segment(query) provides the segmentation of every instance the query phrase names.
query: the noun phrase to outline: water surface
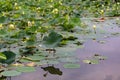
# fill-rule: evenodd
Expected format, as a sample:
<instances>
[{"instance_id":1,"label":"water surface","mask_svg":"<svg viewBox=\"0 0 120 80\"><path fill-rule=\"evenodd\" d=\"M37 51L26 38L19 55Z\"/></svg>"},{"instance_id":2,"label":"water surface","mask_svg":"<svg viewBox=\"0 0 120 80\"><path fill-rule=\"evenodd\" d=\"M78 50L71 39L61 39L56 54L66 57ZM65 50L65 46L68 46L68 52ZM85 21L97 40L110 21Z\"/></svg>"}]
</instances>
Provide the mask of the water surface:
<instances>
[{"instance_id":1,"label":"water surface","mask_svg":"<svg viewBox=\"0 0 120 80\"><path fill-rule=\"evenodd\" d=\"M81 59L80 63L81 67L78 69L67 69L63 68L63 64L62 63L57 65L54 65L54 68L59 68L59 71L62 72L61 75L57 74L52 74L48 73L42 69L40 68L42 67L37 68L37 70L36 72L28 73L23 73L22 75L10 78L12 79L10 80L120 80L120 69L119 71L120 65L120 37L111 37L113 38L102 39L106 42L103 44L96 42L98 41L93 40L89 40L84 43L85 47L82 49L78 49L76 52L76 56ZM86 64L82 62L82 60L88 57L92 56L97 53L98 54L100 54L108 57L108 59L106 60L100 61L100 63L98 64ZM45 67L47 67L46 65Z\"/></svg>"}]
</instances>

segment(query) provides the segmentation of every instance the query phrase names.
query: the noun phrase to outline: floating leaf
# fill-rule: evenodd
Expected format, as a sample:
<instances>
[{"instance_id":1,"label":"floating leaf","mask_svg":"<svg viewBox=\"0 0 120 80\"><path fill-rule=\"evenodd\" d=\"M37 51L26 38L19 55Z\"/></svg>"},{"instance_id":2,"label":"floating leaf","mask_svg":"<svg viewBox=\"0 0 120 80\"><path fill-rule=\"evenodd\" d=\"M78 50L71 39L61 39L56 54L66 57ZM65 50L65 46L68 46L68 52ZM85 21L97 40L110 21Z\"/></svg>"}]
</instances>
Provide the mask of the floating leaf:
<instances>
[{"instance_id":1,"label":"floating leaf","mask_svg":"<svg viewBox=\"0 0 120 80\"><path fill-rule=\"evenodd\" d=\"M53 31L49 34L49 35L44 37L43 42L43 43L46 47L53 48L57 46L61 41L62 40L62 36L59 34Z\"/></svg>"},{"instance_id":2,"label":"floating leaf","mask_svg":"<svg viewBox=\"0 0 120 80\"><path fill-rule=\"evenodd\" d=\"M36 56L32 55L34 56L29 56L30 59L34 61L39 60L39 61L45 59L47 57L41 56Z\"/></svg>"},{"instance_id":3,"label":"floating leaf","mask_svg":"<svg viewBox=\"0 0 120 80\"><path fill-rule=\"evenodd\" d=\"M104 41L98 41L98 43L103 44L106 42Z\"/></svg>"},{"instance_id":4,"label":"floating leaf","mask_svg":"<svg viewBox=\"0 0 120 80\"><path fill-rule=\"evenodd\" d=\"M2 59L6 60L6 58L7 60L6 55L4 55L4 54L0 52L0 59Z\"/></svg>"},{"instance_id":5,"label":"floating leaf","mask_svg":"<svg viewBox=\"0 0 120 80\"><path fill-rule=\"evenodd\" d=\"M35 64L39 66L44 65L49 63L42 61L38 62L35 62Z\"/></svg>"},{"instance_id":6,"label":"floating leaf","mask_svg":"<svg viewBox=\"0 0 120 80\"><path fill-rule=\"evenodd\" d=\"M91 60L83 60L84 63L88 63L89 65L90 61Z\"/></svg>"},{"instance_id":7,"label":"floating leaf","mask_svg":"<svg viewBox=\"0 0 120 80\"><path fill-rule=\"evenodd\" d=\"M96 60L92 59L94 60L86 60L88 59L82 61L85 63L92 64L98 64L99 62L99 60L94 59Z\"/></svg>"},{"instance_id":8,"label":"floating leaf","mask_svg":"<svg viewBox=\"0 0 120 80\"><path fill-rule=\"evenodd\" d=\"M35 71L35 68L33 67L28 67L22 66L24 67L17 67L16 70L20 72L31 72Z\"/></svg>"},{"instance_id":9,"label":"floating leaf","mask_svg":"<svg viewBox=\"0 0 120 80\"><path fill-rule=\"evenodd\" d=\"M79 38L76 37L74 36L67 36L69 37L64 37L63 40L71 40L73 41Z\"/></svg>"},{"instance_id":10,"label":"floating leaf","mask_svg":"<svg viewBox=\"0 0 120 80\"><path fill-rule=\"evenodd\" d=\"M14 70L10 70L12 71L5 71L1 73L3 76L16 76L21 74L22 73Z\"/></svg>"},{"instance_id":11,"label":"floating leaf","mask_svg":"<svg viewBox=\"0 0 120 80\"><path fill-rule=\"evenodd\" d=\"M8 18L3 16L1 17L0 18L0 23L5 23L6 22Z\"/></svg>"},{"instance_id":12,"label":"floating leaf","mask_svg":"<svg viewBox=\"0 0 120 80\"><path fill-rule=\"evenodd\" d=\"M63 58L59 58L59 61L64 62L77 62L81 61L77 58L71 57L67 57Z\"/></svg>"},{"instance_id":13,"label":"floating leaf","mask_svg":"<svg viewBox=\"0 0 120 80\"><path fill-rule=\"evenodd\" d=\"M15 58L16 54L11 51L5 51L1 53L5 55L7 59L6 60L0 59L0 62L3 63L10 64L14 62L15 60Z\"/></svg>"},{"instance_id":14,"label":"floating leaf","mask_svg":"<svg viewBox=\"0 0 120 80\"><path fill-rule=\"evenodd\" d=\"M45 63L50 64L59 64L59 61L55 60L44 60Z\"/></svg>"},{"instance_id":15,"label":"floating leaf","mask_svg":"<svg viewBox=\"0 0 120 80\"><path fill-rule=\"evenodd\" d=\"M63 57L67 57L74 56L74 53L69 53L71 52L68 53L64 53L68 51L65 51L65 49L63 49L64 51L63 53L61 48L60 50L57 50L56 56L63 58ZM61 51L61 52L60 53L60 51Z\"/></svg>"},{"instance_id":16,"label":"floating leaf","mask_svg":"<svg viewBox=\"0 0 120 80\"><path fill-rule=\"evenodd\" d=\"M64 64L63 67L66 68L74 68L72 69L76 68L80 68L80 64L72 63L66 63L68 64Z\"/></svg>"},{"instance_id":17,"label":"floating leaf","mask_svg":"<svg viewBox=\"0 0 120 80\"><path fill-rule=\"evenodd\" d=\"M19 63L15 63L10 66L13 66L17 67L20 66L24 66L24 64Z\"/></svg>"},{"instance_id":18,"label":"floating leaf","mask_svg":"<svg viewBox=\"0 0 120 80\"><path fill-rule=\"evenodd\" d=\"M27 63L26 66L32 67L36 66L35 62L29 62L31 63Z\"/></svg>"},{"instance_id":19,"label":"floating leaf","mask_svg":"<svg viewBox=\"0 0 120 80\"><path fill-rule=\"evenodd\" d=\"M93 57L99 60L104 60L108 58L104 56L103 56L95 56Z\"/></svg>"},{"instance_id":20,"label":"floating leaf","mask_svg":"<svg viewBox=\"0 0 120 80\"><path fill-rule=\"evenodd\" d=\"M27 62L31 62L31 60L25 59L24 58L19 61L25 63Z\"/></svg>"}]
</instances>

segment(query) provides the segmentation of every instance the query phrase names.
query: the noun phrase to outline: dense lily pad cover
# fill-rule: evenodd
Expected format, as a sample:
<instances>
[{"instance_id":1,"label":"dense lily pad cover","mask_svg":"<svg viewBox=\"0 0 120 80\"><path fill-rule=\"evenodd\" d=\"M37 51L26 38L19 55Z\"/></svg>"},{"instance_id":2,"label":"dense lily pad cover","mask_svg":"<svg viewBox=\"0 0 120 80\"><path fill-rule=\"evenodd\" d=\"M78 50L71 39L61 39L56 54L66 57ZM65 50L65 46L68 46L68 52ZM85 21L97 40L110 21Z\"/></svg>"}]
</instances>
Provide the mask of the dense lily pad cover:
<instances>
[{"instance_id":1,"label":"dense lily pad cover","mask_svg":"<svg viewBox=\"0 0 120 80\"><path fill-rule=\"evenodd\" d=\"M102 38L106 36L108 37L112 35L119 35L120 33L119 32L111 33L105 28L100 26L96 26L95 23L98 24L101 22L107 21L106 17L108 16L112 17L117 16L120 16L120 3L116 0L0 0L0 65L2 73L0 74L3 76L15 76L19 75L23 72L30 72L35 71L35 67L47 64L53 65L62 62L64 63L63 67L66 68L78 68L80 67L79 60L74 54L75 54L75 50L78 49L84 48L84 42L89 39L98 40L96 39ZM98 64L98 61L106 59L106 57L102 56L94 56L94 59L85 59L83 62L85 63ZM119 17L118 18L111 21L111 25L113 21L116 25L120 25L120 21ZM53 67L51 68L58 72L57 74L62 75L61 71ZM106 42L99 41L98 42L102 44ZM48 68L49 73L55 74L57 73L52 73ZM107 27L107 28L112 29L112 27L108 26ZM78 62L78 64L75 63Z\"/></svg>"}]
</instances>

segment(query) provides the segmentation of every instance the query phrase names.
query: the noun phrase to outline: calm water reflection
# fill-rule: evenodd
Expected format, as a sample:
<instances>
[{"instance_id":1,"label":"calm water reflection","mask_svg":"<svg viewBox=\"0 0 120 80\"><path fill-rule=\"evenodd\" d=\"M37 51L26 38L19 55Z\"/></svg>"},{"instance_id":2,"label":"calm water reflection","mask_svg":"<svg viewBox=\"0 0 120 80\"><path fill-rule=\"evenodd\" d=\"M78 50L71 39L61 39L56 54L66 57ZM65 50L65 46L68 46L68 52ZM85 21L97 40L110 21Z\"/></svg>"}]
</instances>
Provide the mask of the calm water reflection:
<instances>
[{"instance_id":1,"label":"calm water reflection","mask_svg":"<svg viewBox=\"0 0 120 80\"><path fill-rule=\"evenodd\" d=\"M75 52L78 54L76 54L81 60L86 58L87 57L92 56L96 53L109 57L107 58L109 59L102 61L97 65L86 64L82 63L82 61L80 62L81 66L81 68L77 69L64 69L62 66L62 64L51 66L45 66L41 68L39 67L36 72L29 73L23 74L19 76L15 77L12 77L11 80L120 80L120 69L119 71L120 65L120 37L112 37L114 38L105 39L106 43L105 44L101 44L96 41L94 41L90 40L85 43L85 48L81 49L79 49ZM50 70L51 68L52 70L52 71Z\"/></svg>"}]
</instances>

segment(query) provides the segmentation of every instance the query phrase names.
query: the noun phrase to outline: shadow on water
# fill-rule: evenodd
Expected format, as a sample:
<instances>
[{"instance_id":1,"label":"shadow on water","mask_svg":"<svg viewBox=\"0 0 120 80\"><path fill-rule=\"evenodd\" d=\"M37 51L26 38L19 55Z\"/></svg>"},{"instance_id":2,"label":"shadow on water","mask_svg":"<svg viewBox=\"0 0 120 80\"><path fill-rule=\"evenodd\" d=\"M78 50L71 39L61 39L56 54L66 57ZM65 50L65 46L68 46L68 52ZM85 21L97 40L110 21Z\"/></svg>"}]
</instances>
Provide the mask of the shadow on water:
<instances>
[{"instance_id":1,"label":"shadow on water","mask_svg":"<svg viewBox=\"0 0 120 80\"><path fill-rule=\"evenodd\" d=\"M40 68L43 69L45 72L46 70L46 73L42 75L45 77L47 77L48 73L55 75L60 75L61 77L62 73L62 70L61 72L59 68L55 68L53 64L52 66L42 67Z\"/></svg>"}]
</instances>

